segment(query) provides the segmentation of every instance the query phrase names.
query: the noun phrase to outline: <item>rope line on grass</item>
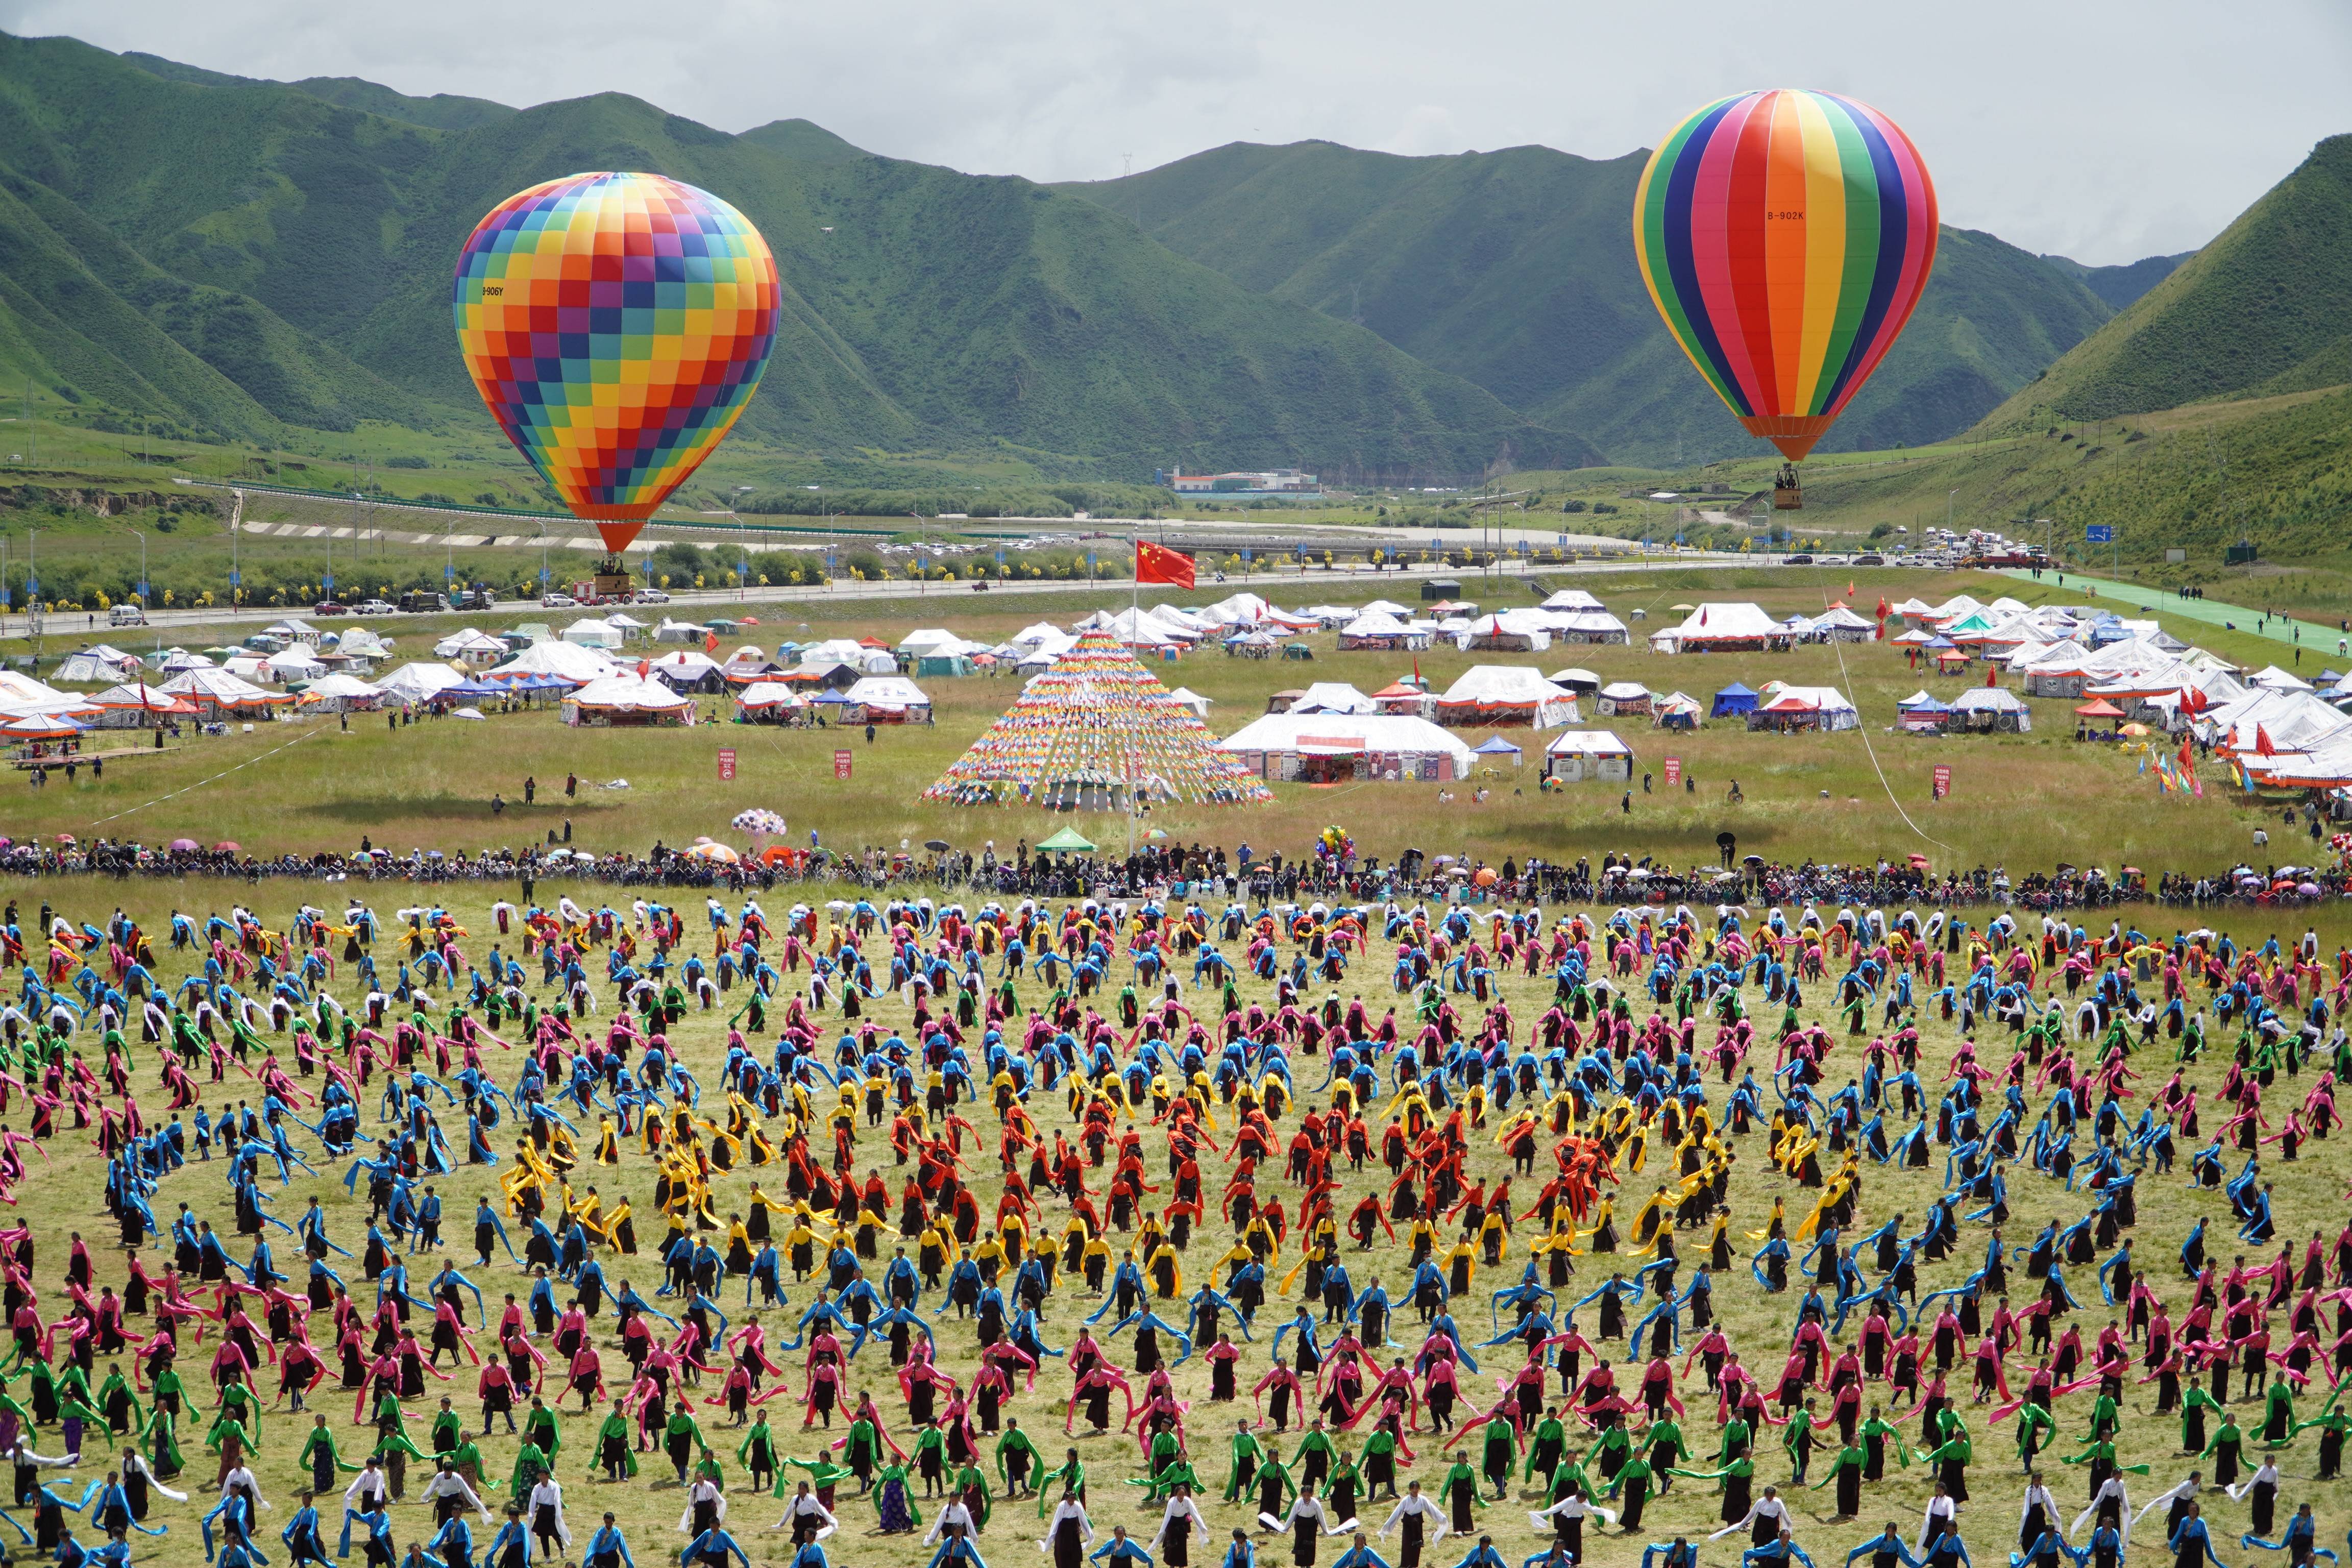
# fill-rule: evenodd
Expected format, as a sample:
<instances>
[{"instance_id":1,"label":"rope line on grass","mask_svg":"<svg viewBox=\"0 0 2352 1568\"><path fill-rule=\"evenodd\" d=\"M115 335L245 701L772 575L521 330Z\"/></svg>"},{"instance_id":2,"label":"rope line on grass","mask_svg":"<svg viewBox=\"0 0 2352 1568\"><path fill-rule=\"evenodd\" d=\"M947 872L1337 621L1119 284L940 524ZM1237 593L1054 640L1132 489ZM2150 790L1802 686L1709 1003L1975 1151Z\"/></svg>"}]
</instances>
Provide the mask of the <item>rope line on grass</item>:
<instances>
[{"instance_id":1,"label":"rope line on grass","mask_svg":"<svg viewBox=\"0 0 2352 1568\"><path fill-rule=\"evenodd\" d=\"M1874 773L1890 805L1913 833L1924 841L1956 855L1954 847L1926 833L1911 817L1892 789L1869 738L1867 725L1862 721L1859 705L1852 695L1850 673L1843 654L1843 642L1833 635L1830 640L1840 667L1843 694L1857 713L1857 731ZM1825 585L1822 591L1824 610L1830 606L1829 589Z\"/></svg>"},{"instance_id":2,"label":"rope line on grass","mask_svg":"<svg viewBox=\"0 0 2352 1568\"><path fill-rule=\"evenodd\" d=\"M87 826L92 828L137 813L215 782L247 767L273 756L322 731L313 729L275 748L233 765L220 773L142 804L89 822Z\"/></svg>"}]
</instances>

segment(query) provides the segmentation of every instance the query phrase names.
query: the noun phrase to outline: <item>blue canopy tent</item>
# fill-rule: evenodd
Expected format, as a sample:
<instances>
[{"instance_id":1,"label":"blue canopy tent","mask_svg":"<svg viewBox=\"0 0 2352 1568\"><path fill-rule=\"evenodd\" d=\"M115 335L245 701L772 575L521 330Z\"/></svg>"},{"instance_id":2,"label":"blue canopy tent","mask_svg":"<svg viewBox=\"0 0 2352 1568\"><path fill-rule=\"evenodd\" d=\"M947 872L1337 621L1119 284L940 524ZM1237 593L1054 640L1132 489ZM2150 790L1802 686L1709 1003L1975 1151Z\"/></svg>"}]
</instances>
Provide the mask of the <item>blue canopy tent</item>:
<instances>
[{"instance_id":1,"label":"blue canopy tent","mask_svg":"<svg viewBox=\"0 0 2352 1568\"><path fill-rule=\"evenodd\" d=\"M1509 757L1515 767L1523 763L1523 749L1500 735L1495 735L1473 749L1473 754L1477 756Z\"/></svg>"},{"instance_id":2,"label":"blue canopy tent","mask_svg":"<svg viewBox=\"0 0 2352 1568\"><path fill-rule=\"evenodd\" d=\"M1741 716L1755 710L1758 706L1758 693L1739 683L1735 682L1715 693L1709 717L1716 718Z\"/></svg>"}]
</instances>

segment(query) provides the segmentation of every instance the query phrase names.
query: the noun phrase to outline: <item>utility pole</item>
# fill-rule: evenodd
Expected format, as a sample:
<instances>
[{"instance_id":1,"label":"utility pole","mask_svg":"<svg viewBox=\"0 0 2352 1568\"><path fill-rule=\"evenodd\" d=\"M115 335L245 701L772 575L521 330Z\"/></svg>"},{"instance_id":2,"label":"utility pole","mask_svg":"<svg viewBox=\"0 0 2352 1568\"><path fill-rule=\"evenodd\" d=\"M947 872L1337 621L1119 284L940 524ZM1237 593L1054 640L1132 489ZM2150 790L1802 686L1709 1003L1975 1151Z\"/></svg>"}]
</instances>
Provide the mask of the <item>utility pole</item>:
<instances>
[{"instance_id":1,"label":"utility pole","mask_svg":"<svg viewBox=\"0 0 2352 1568\"><path fill-rule=\"evenodd\" d=\"M141 565L137 587L142 614L149 608L149 587L147 552L147 539L144 531L135 529L129 529L141 542Z\"/></svg>"}]
</instances>

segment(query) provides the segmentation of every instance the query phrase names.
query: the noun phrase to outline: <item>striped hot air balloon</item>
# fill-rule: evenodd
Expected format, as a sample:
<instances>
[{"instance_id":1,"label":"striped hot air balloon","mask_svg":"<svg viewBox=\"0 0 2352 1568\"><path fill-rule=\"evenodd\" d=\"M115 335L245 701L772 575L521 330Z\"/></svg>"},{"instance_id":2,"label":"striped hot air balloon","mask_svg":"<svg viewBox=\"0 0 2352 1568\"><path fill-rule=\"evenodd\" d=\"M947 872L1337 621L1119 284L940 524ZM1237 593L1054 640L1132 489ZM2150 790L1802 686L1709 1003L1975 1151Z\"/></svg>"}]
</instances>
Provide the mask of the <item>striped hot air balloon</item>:
<instances>
[{"instance_id":1,"label":"striped hot air balloon","mask_svg":"<svg viewBox=\"0 0 2352 1568\"><path fill-rule=\"evenodd\" d=\"M589 173L544 183L509 197L481 220L460 251L452 289L455 320L467 371L501 429L577 517L596 522L608 549L618 552L726 436L756 391L775 338L780 282L772 252L758 230L730 203L691 185L646 173Z\"/></svg>"},{"instance_id":2,"label":"striped hot air balloon","mask_svg":"<svg viewBox=\"0 0 2352 1568\"><path fill-rule=\"evenodd\" d=\"M1928 172L1907 134L1877 110L1834 94L1773 89L1721 100L1688 117L1659 144L1638 184L1633 214L1635 253L1652 299L1683 349L1750 434L1769 440L1792 462L1802 458L1825 433L1901 333L1928 279L1937 239L1937 207Z\"/></svg>"}]
</instances>

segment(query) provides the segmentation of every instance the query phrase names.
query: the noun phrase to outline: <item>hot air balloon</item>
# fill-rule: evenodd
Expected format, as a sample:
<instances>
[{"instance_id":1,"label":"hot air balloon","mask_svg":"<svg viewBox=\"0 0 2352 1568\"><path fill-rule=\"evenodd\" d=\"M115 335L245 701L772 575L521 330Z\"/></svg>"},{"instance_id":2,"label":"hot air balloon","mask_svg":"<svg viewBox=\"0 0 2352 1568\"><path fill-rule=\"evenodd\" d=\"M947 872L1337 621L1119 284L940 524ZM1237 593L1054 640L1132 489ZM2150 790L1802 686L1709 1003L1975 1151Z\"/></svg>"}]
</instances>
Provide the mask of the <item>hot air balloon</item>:
<instances>
[{"instance_id":1,"label":"hot air balloon","mask_svg":"<svg viewBox=\"0 0 2352 1568\"><path fill-rule=\"evenodd\" d=\"M779 286L773 257L759 231L729 202L659 174L590 172L544 183L507 198L479 222L460 252L452 291L456 323L468 374L504 433L576 516L593 523L616 559L660 504L701 464L740 417L758 386L774 340ZM601 574L626 577L614 558Z\"/></svg>"},{"instance_id":2,"label":"hot air balloon","mask_svg":"<svg viewBox=\"0 0 2352 1568\"><path fill-rule=\"evenodd\" d=\"M1794 467L1823 436L1900 334L1927 282L1938 235L1936 196L1925 163L1906 134L1880 111L1849 99L1805 89L1754 91L1712 103L1678 124L1655 150L1637 186L1633 221L1636 258L1654 301L1680 346L1750 434L1771 441L1787 458L1779 505L1795 503Z\"/></svg>"}]
</instances>

